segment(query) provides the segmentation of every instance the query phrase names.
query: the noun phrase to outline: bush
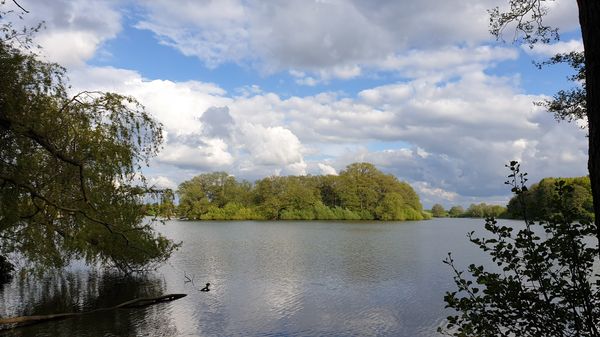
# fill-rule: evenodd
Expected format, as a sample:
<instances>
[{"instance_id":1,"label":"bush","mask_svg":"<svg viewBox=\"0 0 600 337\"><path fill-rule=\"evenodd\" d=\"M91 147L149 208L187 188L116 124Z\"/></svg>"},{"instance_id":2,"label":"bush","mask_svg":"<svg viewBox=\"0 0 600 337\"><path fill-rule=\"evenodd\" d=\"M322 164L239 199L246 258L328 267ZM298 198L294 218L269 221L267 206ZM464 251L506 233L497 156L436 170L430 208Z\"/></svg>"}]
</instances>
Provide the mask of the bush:
<instances>
[{"instance_id":1,"label":"bush","mask_svg":"<svg viewBox=\"0 0 600 337\"><path fill-rule=\"evenodd\" d=\"M458 313L449 317L446 326L438 330L454 336L599 336L598 328L600 324L600 284L593 267L598 261L599 248L590 240L596 233L596 226L589 220L575 222L578 214L570 202L574 189L563 181L556 181L552 197L551 208L537 225L532 221L525 219L524 228L517 231L513 228L499 225L494 218L486 218L485 229L490 233L484 238L475 237L473 232L469 233L469 240L490 256L492 262L498 266L497 270L489 271L485 267L472 264L467 268L468 276L456 268L450 252L445 262L452 268L457 291L447 292L445 297L446 307L455 309ZM520 173L518 162L512 162L507 166L511 171L508 183L518 198L522 198L526 190L526 173Z\"/></svg>"}]
</instances>

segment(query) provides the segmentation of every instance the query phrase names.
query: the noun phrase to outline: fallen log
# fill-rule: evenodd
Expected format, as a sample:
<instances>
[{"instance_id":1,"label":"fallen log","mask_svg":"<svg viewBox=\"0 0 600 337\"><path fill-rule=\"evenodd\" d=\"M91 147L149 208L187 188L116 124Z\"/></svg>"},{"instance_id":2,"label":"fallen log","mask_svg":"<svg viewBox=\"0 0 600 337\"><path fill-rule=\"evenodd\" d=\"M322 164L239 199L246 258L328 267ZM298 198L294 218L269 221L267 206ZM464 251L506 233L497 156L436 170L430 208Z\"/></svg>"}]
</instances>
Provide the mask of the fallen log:
<instances>
[{"instance_id":1,"label":"fallen log","mask_svg":"<svg viewBox=\"0 0 600 337\"><path fill-rule=\"evenodd\" d=\"M187 296L187 294L168 294L156 297L146 297L138 298L118 304L112 307L100 308L88 311L80 312L64 313L44 315L23 316L7 318L0 318L0 325L9 324L19 324L24 323L31 324L51 320L57 320L77 316L111 310L129 308L134 308L141 307L163 302L172 301Z\"/></svg>"}]
</instances>

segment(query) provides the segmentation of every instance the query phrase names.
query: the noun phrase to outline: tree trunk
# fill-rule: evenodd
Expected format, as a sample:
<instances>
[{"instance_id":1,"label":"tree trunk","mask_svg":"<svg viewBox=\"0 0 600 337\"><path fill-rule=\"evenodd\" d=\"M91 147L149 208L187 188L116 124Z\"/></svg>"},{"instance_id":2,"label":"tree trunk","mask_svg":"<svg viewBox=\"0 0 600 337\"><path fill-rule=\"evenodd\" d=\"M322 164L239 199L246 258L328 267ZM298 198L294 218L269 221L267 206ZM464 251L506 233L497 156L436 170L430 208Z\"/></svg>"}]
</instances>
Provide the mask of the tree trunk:
<instances>
[{"instance_id":1,"label":"tree trunk","mask_svg":"<svg viewBox=\"0 0 600 337\"><path fill-rule=\"evenodd\" d=\"M579 11L579 17L582 34L584 49L586 74L587 108L589 131L589 148L588 167L591 183L595 218L596 234L600 243L600 129L600 22L600 1L596 0L577 0Z\"/></svg>"}]
</instances>

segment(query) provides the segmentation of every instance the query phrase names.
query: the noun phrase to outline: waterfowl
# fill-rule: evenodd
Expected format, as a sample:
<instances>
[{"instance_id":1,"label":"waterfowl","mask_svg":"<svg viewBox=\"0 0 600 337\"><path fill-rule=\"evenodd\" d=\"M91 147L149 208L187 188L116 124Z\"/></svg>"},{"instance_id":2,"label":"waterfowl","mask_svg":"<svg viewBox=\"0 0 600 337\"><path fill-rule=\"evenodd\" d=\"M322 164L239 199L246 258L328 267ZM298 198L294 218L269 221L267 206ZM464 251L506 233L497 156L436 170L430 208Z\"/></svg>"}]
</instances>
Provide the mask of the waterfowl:
<instances>
[{"instance_id":1,"label":"waterfowl","mask_svg":"<svg viewBox=\"0 0 600 337\"><path fill-rule=\"evenodd\" d=\"M206 283L206 286L199 291L205 292L207 292L211 289L209 289L210 283Z\"/></svg>"}]
</instances>

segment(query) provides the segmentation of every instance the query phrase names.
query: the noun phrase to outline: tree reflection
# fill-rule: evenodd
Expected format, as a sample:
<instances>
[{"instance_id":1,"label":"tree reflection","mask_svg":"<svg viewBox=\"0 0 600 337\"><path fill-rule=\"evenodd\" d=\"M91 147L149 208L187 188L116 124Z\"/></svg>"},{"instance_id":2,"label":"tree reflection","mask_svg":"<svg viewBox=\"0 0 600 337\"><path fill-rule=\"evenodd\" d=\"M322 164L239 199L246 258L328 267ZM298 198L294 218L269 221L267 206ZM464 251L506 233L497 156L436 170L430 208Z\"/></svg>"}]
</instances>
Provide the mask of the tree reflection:
<instances>
[{"instance_id":1,"label":"tree reflection","mask_svg":"<svg viewBox=\"0 0 600 337\"><path fill-rule=\"evenodd\" d=\"M84 272L68 272L58 273L42 278L16 278L0 291L0 316L5 317L27 315L40 315L69 312L79 312L108 307L139 297L150 297L159 296L165 293L165 281L153 274L131 276L99 271L86 271ZM172 336L177 334L177 330L169 314L170 304L163 303L142 308L123 309L103 311L57 321L51 321L0 331L0 336L132 336L139 335L162 336Z\"/></svg>"}]
</instances>

